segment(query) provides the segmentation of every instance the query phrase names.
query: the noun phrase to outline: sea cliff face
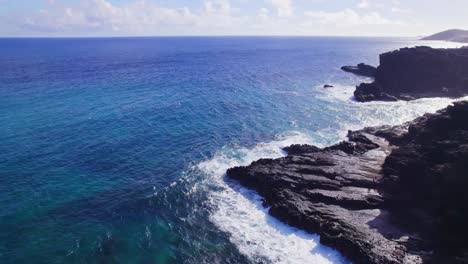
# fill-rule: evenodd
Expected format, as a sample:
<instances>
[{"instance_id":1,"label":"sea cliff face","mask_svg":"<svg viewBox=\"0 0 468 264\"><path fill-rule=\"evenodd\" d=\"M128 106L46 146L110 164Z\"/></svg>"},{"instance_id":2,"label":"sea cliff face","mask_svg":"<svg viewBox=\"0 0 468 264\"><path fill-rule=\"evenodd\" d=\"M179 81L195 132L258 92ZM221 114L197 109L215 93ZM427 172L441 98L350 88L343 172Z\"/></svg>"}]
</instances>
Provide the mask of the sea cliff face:
<instances>
[{"instance_id":1,"label":"sea cliff face","mask_svg":"<svg viewBox=\"0 0 468 264\"><path fill-rule=\"evenodd\" d=\"M374 101L385 101L410 100L427 97L460 97L468 94L468 47L457 49L435 49L428 47L417 47L413 48L404 48L396 51L385 53L380 55L380 63L375 72L375 81L371 83L363 83L359 85L354 93L356 100L361 102Z\"/></svg>"},{"instance_id":2,"label":"sea cliff face","mask_svg":"<svg viewBox=\"0 0 468 264\"><path fill-rule=\"evenodd\" d=\"M366 128L362 130L348 133L348 140L324 149L306 145L294 145L285 149L290 155L279 159L262 159L248 166L231 168L227 172L228 177L238 180L242 185L255 190L264 197L264 204L269 207L270 214L292 225L320 235L322 243L336 248L355 263L451 263L468 261L467 222L468 212L468 180L468 102L459 102L434 114L428 114L404 125L393 127Z\"/></svg>"}]
</instances>

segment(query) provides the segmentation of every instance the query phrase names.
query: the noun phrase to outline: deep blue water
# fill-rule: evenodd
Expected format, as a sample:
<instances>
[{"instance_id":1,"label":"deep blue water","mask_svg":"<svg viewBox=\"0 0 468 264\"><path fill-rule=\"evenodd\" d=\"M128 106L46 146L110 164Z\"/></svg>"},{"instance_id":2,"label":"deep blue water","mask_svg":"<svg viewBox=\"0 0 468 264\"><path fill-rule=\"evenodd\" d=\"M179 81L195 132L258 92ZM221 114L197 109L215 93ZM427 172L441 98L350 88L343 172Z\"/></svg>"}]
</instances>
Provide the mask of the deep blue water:
<instances>
[{"instance_id":1,"label":"deep blue water","mask_svg":"<svg viewBox=\"0 0 468 264\"><path fill-rule=\"evenodd\" d=\"M293 254L307 260L345 262L336 252L319 245L312 250L318 239L286 226L267 216L254 194L223 178L225 168L266 156L281 156L280 146L297 141L326 145L342 139L345 129L377 124L403 122L425 112L444 107L450 101L441 99L402 103L381 103L359 104L350 100L349 88L364 79L339 71L342 65L362 62L378 64L378 53L422 43L409 39L374 38L270 38L242 37L180 38L51 39L0 39L0 263L219 263L294 262ZM334 84L335 88L324 90L323 84ZM436 46L444 43L428 43Z\"/></svg>"}]
</instances>

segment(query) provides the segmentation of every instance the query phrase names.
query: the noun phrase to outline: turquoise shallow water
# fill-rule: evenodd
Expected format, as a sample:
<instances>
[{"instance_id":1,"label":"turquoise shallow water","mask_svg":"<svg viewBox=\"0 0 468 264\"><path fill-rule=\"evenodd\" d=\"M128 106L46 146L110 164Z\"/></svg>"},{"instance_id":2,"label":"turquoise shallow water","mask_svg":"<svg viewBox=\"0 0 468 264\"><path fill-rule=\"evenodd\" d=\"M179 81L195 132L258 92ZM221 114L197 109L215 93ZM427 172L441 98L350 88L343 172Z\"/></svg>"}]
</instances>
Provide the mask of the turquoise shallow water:
<instances>
[{"instance_id":1,"label":"turquoise shallow water","mask_svg":"<svg viewBox=\"0 0 468 264\"><path fill-rule=\"evenodd\" d=\"M339 71L340 66L362 62L377 64L379 53L406 46L425 44L409 39L373 38L259 38L253 37L180 38L53 39L0 39L0 263L256 263L347 262L336 252L318 244L318 238L282 224L267 215L257 196L222 177L230 166L245 164L262 157L278 157L285 154L279 148L297 142L327 145L342 139L346 129L379 124L396 124L445 106L451 101L444 99L419 100L411 103L378 103L360 104L350 101L352 86L364 79ZM432 46L452 46L456 44L432 42ZM324 90L323 84L333 84L335 88Z\"/></svg>"}]
</instances>

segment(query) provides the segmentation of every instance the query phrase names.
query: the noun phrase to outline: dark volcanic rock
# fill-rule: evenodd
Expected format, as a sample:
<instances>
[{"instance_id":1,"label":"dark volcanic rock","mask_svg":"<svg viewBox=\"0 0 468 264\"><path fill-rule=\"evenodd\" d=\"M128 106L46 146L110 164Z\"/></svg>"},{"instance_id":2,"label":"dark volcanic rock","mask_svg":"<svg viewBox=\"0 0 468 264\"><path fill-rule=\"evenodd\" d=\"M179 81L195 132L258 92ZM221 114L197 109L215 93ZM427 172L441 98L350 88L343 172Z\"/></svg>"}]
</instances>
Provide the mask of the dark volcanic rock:
<instances>
[{"instance_id":1,"label":"dark volcanic rock","mask_svg":"<svg viewBox=\"0 0 468 264\"><path fill-rule=\"evenodd\" d=\"M377 101L396 101L400 100L396 97L390 95L382 91L381 87L374 82L375 83L363 83L356 87L354 94L355 99L360 102Z\"/></svg>"},{"instance_id":2,"label":"dark volcanic rock","mask_svg":"<svg viewBox=\"0 0 468 264\"><path fill-rule=\"evenodd\" d=\"M468 220L468 150L468 102L462 102L450 107L443 111L433 115L429 114L418 119L409 126L408 133L403 137L404 143L391 153L384 164L383 193L395 214L405 218L402 224L424 235L432 248L436 257L440 257L437 263L453 263L446 259L449 256L461 263L468 263L468 228L466 224Z\"/></svg>"},{"instance_id":3,"label":"dark volcanic rock","mask_svg":"<svg viewBox=\"0 0 468 264\"><path fill-rule=\"evenodd\" d=\"M411 100L426 97L459 97L468 95L468 47L457 49L435 49L428 47L417 47L415 48L404 48L396 51L385 53L380 55L380 65L377 69L375 75L375 81L372 83L364 83L358 86L354 94L357 101L363 102L376 100L380 101Z\"/></svg>"},{"instance_id":4,"label":"dark volcanic rock","mask_svg":"<svg viewBox=\"0 0 468 264\"><path fill-rule=\"evenodd\" d=\"M290 155L296 155L300 154L311 153L316 152L320 150L320 148L314 146L308 145L301 145L296 144L283 148L284 152L285 151Z\"/></svg>"},{"instance_id":5,"label":"dark volcanic rock","mask_svg":"<svg viewBox=\"0 0 468 264\"><path fill-rule=\"evenodd\" d=\"M245 186L255 190L264 197L266 206L270 206L270 214L292 225L320 235L322 243L336 248L356 263L467 263L468 257L468 191L468 102L460 102L434 114L429 114L402 126L370 128L348 133L348 141L323 149L305 145L294 145L285 149L290 155L279 159L262 159L246 167L236 167L228 170L227 175Z\"/></svg>"},{"instance_id":6,"label":"dark volcanic rock","mask_svg":"<svg viewBox=\"0 0 468 264\"><path fill-rule=\"evenodd\" d=\"M356 66L344 66L341 68L343 71L350 72L357 75L369 77L375 77L376 71L377 73L377 68L374 67L363 63L361 63Z\"/></svg>"}]
</instances>

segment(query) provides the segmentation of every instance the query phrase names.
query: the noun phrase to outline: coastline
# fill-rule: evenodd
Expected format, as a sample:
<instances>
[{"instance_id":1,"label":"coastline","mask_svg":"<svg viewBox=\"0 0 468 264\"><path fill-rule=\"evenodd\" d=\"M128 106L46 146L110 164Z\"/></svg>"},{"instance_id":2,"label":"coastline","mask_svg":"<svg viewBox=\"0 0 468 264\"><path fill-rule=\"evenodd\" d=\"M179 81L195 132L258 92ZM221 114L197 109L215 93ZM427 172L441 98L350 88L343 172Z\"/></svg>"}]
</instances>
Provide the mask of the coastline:
<instances>
[{"instance_id":1,"label":"coastline","mask_svg":"<svg viewBox=\"0 0 468 264\"><path fill-rule=\"evenodd\" d=\"M268 208L268 213L289 225L320 235L320 242L338 250L354 263L421 263L445 260L454 261L458 257L447 254L448 248L440 245L439 238L430 230L440 228L432 219L438 217L433 208L416 204L411 207L405 207L411 196L410 192L400 197L399 188L394 186L405 174L404 168L407 164L403 160L410 163L418 157L405 157L405 144L422 141L419 134L415 136L414 127L429 133L434 137L440 136L429 123L438 122L435 126L444 127L444 121L458 125L447 129L458 129L464 133L465 126L460 125L460 114L468 110L468 103L458 102L434 114L426 114L407 123L395 126L367 127L361 130L348 132L348 140L322 149L312 145L292 145L283 149L288 155L282 158L263 158L253 162L247 166L238 166L227 169L227 176L237 181L243 186L254 190L263 197L263 204ZM451 76L453 70L446 70L467 63L464 49L437 49L417 47L401 49L381 55L381 65L377 68L363 64L353 67L343 67L342 69L358 75L376 78L372 84L360 84L354 93L357 102L382 101L412 101L419 98L442 97L460 97L466 95L464 73L458 72L458 76ZM393 74L391 79L406 80L398 84L404 93L391 92L397 96L386 94L386 90L395 90L385 71ZM423 80L421 73L428 70L444 73L437 79ZM407 61L408 70L399 71L393 66L400 65L402 61ZM427 152L427 142L412 146ZM415 228L416 221L425 221L425 228ZM414 210L423 210L425 218L413 213ZM365 88L365 95L361 93L364 85L377 87L370 89ZM464 140L447 136L441 140ZM427 56L433 56L433 61L427 65ZM449 61L443 57L448 53L453 55ZM334 89L333 85L325 85L325 89ZM427 82L434 82L433 86L427 87ZM463 243L456 244L463 251ZM386 76L387 80L382 82L382 76ZM395 176L392 171L400 171ZM421 87L429 89L420 91ZM424 70L416 69L423 66ZM441 145L442 152L445 145ZM464 254L459 252L453 255Z\"/></svg>"},{"instance_id":2,"label":"coastline","mask_svg":"<svg viewBox=\"0 0 468 264\"><path fill-rule=\"evenodd\" d=\"M278 39L267 40L267 46L257 45L250 40L234 52L222 45L203 45L208 39L197 45L181 46L192 49L189 55L177 45L169 46L156 40L130 40L82 41L87 48L69 52L74 45L62 45L54 40L39 53L29 51L24 45L35 46L29 41L18 41L18 45L26 54L3 50L13 59L23 57L14 68L5 61L6 70L2 80L9 83L9 88L2 90L4 111L3 158L15 161L4 168L13 173L4 175L2 198L9 201L2 212L6 217L2 225L2 255L7 263L30 262L39 258L49 262L69 262L94 259L105 262L166 260L170 262L211 263L221 260L232 263L348 263L341 253L320 243L318 236L290 226L268 214L258 194L225 177L225 172L230 166L245 165L262 157L278 158L286 155L282 148L295 143L310 144L325 147L344 139L347 129L357 130L369 125L398 124L447 106L452 100L440 98L391 103L375 102L361 104L350 100L352 93L343 94L343 90L364 79L342 73L338 67L359 58L370 61L389 47L418 44L382 39L368 40L354 39L349 41L337 40L280 40L287 50L276 50ZM322 89L323 80L334 84L334 88ZM40 68L30 56L47 62ZM133 47L141 56L124 52ZM118 64L107 62L119 54ZM206 165L201 172L191 166ZM162 48L157 54L151 51L154 46ZM204 60L197 68L191 67L200 59ZM18 82L24 77L30 75L28 82ZM71 67L70 71L62 72L64 65ZM20 69L25 69L20 76L13 75ZM173 69L191 69L187 73ZM159 62L160 55L168 59ZM175 84L183 82L185 89ZM291 48L300 50L291 54ZM45 52L47 47L55 52ZM336 48L343 49L336 55Z\"/></svg>"},{"instance_id":3,"label":"coastline","mask_svg":"<svg viewBox=\"0 0 468 264\"><path fill-rule=\"evenodd\" d=\"M279 220L268 214L268 209L262 206L262 199L258 193L241 185L236 181L223 176L228 168L240 165L246 166L256 160L263 158L278 158L286 156L282 149L292 144L312 144L325 147L339 139L343 138L346 131L339 132L337 138L327 130L307 135L306 134L288 133L280 135L276 141L261 143L252 148L237 148L227 147L216 153L214 157L199 164L197 168L209 177L209 182L216 181L216 191L211 191L209 203L214 210L209 219L221 230L229 234L231 240L243 254L254 260L260 257L278 263L294 263L290 260L299 259L303 262L316 261L321 258L326 263L348 263L349 261L337 257L336 253L330 254L324 252L337 252L319 242L319 237L314 233L308 233ZM441 98L420 99L410 102L397 102L393 103L373 102L361 104L344 98L333 96L325 99L347 104L350 107L360 109L365 112L373 113L373 118L369 120L365 119L360 121L360 125L351 127L355 129L360 129L370 124L384 125L389 123L394 125L411 120L416 117L428 112L432 113L450 104L453 100ZM396 118L387 111L390 106L399 118ZM332 257L335 261L324 260L318 255ZM271 221L278 222L279 228L275 225L271 225ZM302 231L306 236L299 235ZM296 256L291 259L291 255Z\"/></svg>"},{"instance_id":4,"label":"coastline","mask_svg":"<svg viewBox=\"0 0 468 264\"><path fill-rule=\"evenodd\" d=\"M380 172L382 167L386 165L385 159L394 151L378 138L382 137L389 141L392 146L399 148L398 138L405 133L405 127L423 122L425 118L419 118L405 126L385 127L380 129L370 128L349 134L350 141L312 152L305 146L303 154L299 151L287 157L273 160L262 159L246 167L239 167L228 170L228 176L240 181L241 185L257 190L264 198L267 205L271 207L268 213L287 223L313 233L318 232L321 237L321 242L338 249L356 263L421 263L433 257L427 251L421 249L429 246L420 240L393 240L397 237L407 237L411 239L419 237L405 227L393 224L392 210L388 208L389 199L376 184L381 184L384 178ZM373 180L367 180L361 177L349 177L365 172ZM435 114L425 115L431 118L436 118L444 114L446 110ZM375 222L382 231L376 231L375 227L364 224L369 222ZM350 164L375 164L359 168ZM462 108L468 108L466 103ZM323 163L316 163L321 159ZM338 186L345 186L346 190ZM305 188L299 186L310 186Z\"/></svg>"}]
</instances>

